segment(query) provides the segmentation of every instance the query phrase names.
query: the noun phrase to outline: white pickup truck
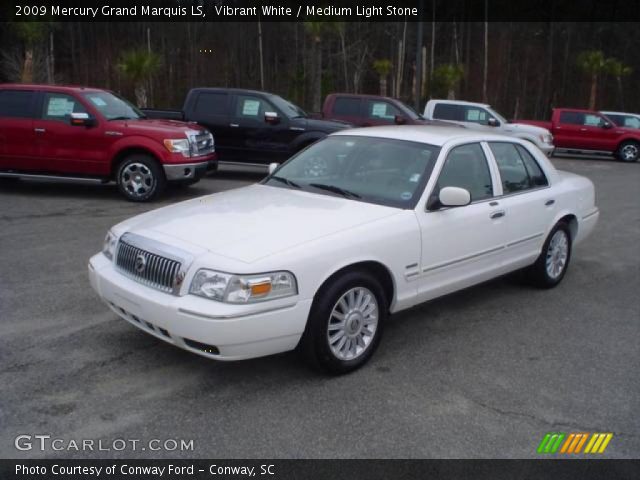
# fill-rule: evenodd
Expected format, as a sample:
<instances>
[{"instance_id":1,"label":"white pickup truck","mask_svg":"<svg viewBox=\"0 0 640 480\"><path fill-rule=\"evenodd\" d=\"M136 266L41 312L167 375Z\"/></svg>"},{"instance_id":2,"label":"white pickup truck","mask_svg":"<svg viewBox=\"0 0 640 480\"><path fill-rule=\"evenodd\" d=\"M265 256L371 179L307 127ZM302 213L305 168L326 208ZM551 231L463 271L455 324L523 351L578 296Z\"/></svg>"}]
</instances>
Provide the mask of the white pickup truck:
<instances>
[{"instance_id":1,"label":"white pickup truck","mask_svg":"<svg viewBox=\"0 0 640 480\"><path fill-rule=\"evenodd\" d=\"M489 133L502 134L526 140L537 146L549 158L554 152L553 136L547 129L518 123L511 123L487 104L453 100L443 100L433 99L426 104L423 116L429 120L444 120L460 124L469 128Z\"/></svg>"}]
</instances>

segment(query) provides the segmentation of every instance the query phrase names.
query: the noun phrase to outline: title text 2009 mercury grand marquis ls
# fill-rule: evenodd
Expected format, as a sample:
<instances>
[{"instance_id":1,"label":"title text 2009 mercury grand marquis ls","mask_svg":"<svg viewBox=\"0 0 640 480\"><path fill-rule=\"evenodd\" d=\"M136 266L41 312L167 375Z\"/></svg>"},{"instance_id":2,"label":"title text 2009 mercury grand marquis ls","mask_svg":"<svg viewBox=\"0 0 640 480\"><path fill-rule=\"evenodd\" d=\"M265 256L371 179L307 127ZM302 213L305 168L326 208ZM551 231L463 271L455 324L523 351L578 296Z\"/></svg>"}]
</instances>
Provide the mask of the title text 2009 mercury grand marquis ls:
<instances>
[{"instance_id":1,"label":"title text 2009 mercury grand marquis ls","mask_svg":"<svg viewBox=\"0 0 640 480\"><path fill-rule=\"evenodd\" d=\"M357 129L336 133L300 152L257 185L198 198L145 213L114 226L107 235L103 251L90 259L89 272L92 286L117 315L162 340L213 359L238 360L300 348L313 363L333 373L346 373L364 364L374 352L389 314L517 269L526 268L533 282L543 287L555 287L565 276L573 247L592 231L598 218L593 184L586 178L556 170L536 147L519 139L442 127L401 126Z\"/></svg>"}]
</instances>

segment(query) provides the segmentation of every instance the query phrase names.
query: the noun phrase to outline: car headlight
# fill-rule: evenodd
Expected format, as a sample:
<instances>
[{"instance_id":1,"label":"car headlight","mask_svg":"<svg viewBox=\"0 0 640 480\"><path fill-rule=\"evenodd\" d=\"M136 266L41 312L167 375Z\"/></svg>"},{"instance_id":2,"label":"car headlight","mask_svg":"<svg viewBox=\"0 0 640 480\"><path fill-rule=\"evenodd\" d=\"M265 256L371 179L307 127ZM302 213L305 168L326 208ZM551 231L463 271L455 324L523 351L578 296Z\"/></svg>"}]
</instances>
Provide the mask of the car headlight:
<instances>
[{"instance_id":1,"label":"car headlight","mask_svg":"<svg viewBox=\"0 0 640 480\"><path fill-rule=\"evenodd\" d=\"M185 138L185 139L164 139L164 145L167 150L172 153L181 153L185 157L191 157L191 149L189 140Z\"/></svg>"},{"instance_id":2,"label":"car headlight","mask_svg":"<svg viewBox=\"0 0 640 480\"><path fill-rule=\"evenodd\" d=\"M553 136L550 134L544 134L540 136L541 141L544 143L549 144L553 144Z\"/></svg>"},{"instance_id":3,"label":"car headlight","mask_svg":"<svg viewBox=\"0 0 640 480\"><path fill-rule=\"evenodd\" d=\"M109 260L113 260L115 253L117 242L117 238L110 230L105 237L103 245L102 252Z\"/></svg>"},{"instance_id":4,"label":"car headlight","mask_svg":"<svg viewBox=\"0 0 640 480\"><path fill-rule=\"evenodd\" d=\"M190 293L196 295L225 303L242 304L259 302L296 295L298 293L296 280L293 274L285 271L281 271L252 275L235 275L201 268L195 275L190 286Z\"/></svg>"}]
</instances>

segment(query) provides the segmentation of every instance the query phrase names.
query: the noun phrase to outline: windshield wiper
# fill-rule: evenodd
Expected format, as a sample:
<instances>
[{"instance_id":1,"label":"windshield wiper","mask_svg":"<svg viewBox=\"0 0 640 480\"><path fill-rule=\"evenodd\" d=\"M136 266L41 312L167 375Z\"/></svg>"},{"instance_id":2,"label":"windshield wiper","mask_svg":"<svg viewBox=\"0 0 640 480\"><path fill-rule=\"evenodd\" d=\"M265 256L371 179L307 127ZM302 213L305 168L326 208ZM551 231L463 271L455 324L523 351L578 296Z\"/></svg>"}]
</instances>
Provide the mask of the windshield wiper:
<instances>
[{"instance_id":1,"label":"windshield wiper","mask_svg":"<svg viewBox=\"0 0 640 480\"><path fill-rule=\"evenodd\" d=\"M109 119L109 121L120 120L126 120L137 119L136 117L120 116L116 117L114 117Z\"/></svg>"},{"instance_id":2,"label":"windshield wiper","mask_svg":"<svg viewBox=\"0 0 640 480\"><path fill-rule=\"evenodd\" d=\"M312 183L308 185L319 189L328 191L334 193L340 194L346 198L354 198L359 199L362 197L356 193L336 186L316 183Z\"/></svg>"},{"instance_id":3,"label":"windshield wiper","mask_svg":"<svg viewBox=\"0 0 640 480\"><path fill-rule=\"evenodd\" d=\"M272 180L271 179L278 181L294 188L300 189L302 187L301 186L294 182L286 178L278 176L273 176L273 175L268 179Z\"/></svg>"}]
</instances>

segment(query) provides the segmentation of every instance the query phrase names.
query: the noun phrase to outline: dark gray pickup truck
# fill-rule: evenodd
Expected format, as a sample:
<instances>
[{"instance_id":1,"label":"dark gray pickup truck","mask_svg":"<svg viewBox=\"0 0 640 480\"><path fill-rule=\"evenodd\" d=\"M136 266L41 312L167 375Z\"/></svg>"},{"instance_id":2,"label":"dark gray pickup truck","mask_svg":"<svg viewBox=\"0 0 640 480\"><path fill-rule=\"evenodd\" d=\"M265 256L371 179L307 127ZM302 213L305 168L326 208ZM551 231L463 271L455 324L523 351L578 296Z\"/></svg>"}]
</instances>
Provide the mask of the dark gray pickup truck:
<instances>
[{"instance_id":1,"label":"dark gray pickup truck","mask_svg":"<svg viewBox=\"0 0 640 480\"><path fill-rule=\"evenodd\" d=\"M169 110L143 109L143 113L150 118L172 119L198 123L212 132L215 140L219 163L240 166L266 166L272 162L282 163L295 153L329 134L342 129L349 128L349 124L337 121L320 120L311 118L299 107L277 95L260 91L224 88L198 88L190 90L181 111Z\"/></svg>"}]
</instances>

